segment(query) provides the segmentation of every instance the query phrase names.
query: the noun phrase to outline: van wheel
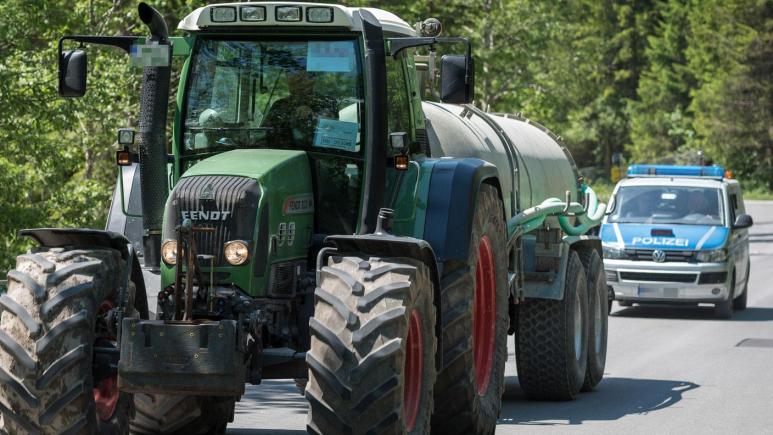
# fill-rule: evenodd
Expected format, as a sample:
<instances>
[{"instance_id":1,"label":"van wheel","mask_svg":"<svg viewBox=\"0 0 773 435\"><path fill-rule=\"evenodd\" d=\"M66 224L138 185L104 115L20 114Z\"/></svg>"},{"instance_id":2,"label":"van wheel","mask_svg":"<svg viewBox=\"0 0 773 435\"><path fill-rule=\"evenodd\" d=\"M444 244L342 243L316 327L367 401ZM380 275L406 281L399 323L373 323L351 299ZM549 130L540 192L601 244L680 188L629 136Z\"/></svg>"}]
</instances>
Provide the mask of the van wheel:
<instances>
[{"instance_id":1,"label":"van wheel","mask_svg":"<svg viewBox=\"0 0 773 435\"><path fill-rule=\"evenodd\" d=\"M750 265L747 265L746 281L744 287L742 294L737 297L733 300L733 310L745 310L747 307L747 303L748 287L749 279Z\"/></svg>"},{"instance_id":2,"label":"van wheel","mask_svg":"<svg viewBox=\"0 0 773 435\"><path fill-rule=\"evenodd\" d=\"M716 303L714 308L715 316L722 319L728 319L732 318L734 300L733 299L733 295L735 286L736 276L734 270L728 296L727 299Z\"/></svg>"}]
</instances>

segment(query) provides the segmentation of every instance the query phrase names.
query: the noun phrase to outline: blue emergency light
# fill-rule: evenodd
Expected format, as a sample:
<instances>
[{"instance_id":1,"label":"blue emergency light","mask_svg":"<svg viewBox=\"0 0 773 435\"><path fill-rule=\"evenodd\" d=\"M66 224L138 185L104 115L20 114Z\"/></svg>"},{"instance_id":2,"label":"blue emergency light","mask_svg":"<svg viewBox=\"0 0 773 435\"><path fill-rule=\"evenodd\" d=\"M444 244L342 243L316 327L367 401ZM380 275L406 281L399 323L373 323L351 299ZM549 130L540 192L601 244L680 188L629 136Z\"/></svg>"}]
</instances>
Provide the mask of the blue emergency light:
<instances>
[{"instance_id":1,"label":"blue emergency light","mask_svg":"<svg viewBox=\"0 0 773 435\"><path fill-rule=\"evenodd\" d=\"M635 165L630 165L627 172L627 177L667 177L671 176L680 177L701 177L722 179L725 175L725 168L716 165L710 166L686 166L664 165L653 165L637 164Z\"/></svg>"}]
</instances>

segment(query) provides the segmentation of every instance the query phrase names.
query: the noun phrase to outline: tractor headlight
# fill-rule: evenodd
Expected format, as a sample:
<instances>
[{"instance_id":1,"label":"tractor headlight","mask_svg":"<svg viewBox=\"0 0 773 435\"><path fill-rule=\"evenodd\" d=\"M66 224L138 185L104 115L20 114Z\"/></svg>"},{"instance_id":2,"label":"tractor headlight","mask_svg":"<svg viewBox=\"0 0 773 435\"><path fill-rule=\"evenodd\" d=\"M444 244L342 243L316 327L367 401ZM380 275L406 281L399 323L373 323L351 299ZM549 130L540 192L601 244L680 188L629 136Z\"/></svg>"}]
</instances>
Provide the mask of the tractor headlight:
<instances>
[{"instance_id":1,"label":"tractor headlight","mask_svg":"<svg viewBox=\"0 0 773 435\"><path fill-rule=\"evenodd\" d=\"M228 263L235 266L244 264L247 260L249 255L248 247L246 243L242 241L230 241L225 244L224 250L224 254L226 259Z\"/></svg>"},{"instance_id":2,"label":"tractor headlight","mask_svg":"<svg viewBox=\"0 0 773 435\"><path fill-rule=\"evenodd\" d=\"M176 264L177 260L177 242L174 240L167 240L162 244L161 251L161 255L163 260L165 264L172 266Z\"/></svg>"},{"instance_id":3,"label":"tractor headlight","mask_svg":"<svg viewBox=\"0 0 773 435\"><path fill-rule=\"evenodd\" d=\"M727 253L725 249L715 249L711 250L700 251L696 255L696 261L704 263L714 263L725 262L727 258Z\"/></svg>"},{"instance_id":4,"label":"tractor headlight","mask_svg":"<svg viewBox=\"0 0 773 435\"><path fill-rule=\"evenodd\" d=\"M628 257L624 249L611 246L603 246L602 248L603 254L603 258L608 259L612 259L616 260L627 259Z\"/></svg>"}]
</instances>

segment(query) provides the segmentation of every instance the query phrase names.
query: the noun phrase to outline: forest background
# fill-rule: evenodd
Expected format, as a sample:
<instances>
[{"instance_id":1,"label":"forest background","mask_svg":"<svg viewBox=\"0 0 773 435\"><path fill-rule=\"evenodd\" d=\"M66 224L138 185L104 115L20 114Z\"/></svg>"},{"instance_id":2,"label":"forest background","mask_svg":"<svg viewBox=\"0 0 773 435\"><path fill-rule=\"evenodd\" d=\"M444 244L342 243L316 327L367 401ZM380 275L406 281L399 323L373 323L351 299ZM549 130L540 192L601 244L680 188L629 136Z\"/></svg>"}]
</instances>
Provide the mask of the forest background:
<instances>
[{"instance_id":1,"label":"forest background","mask_svg":"<svg viewBox=\"0 0 773 435\"><path fill-rule=\"evenodd\" d=\"M630 162L697 163L698 150L709 160L727 167L741 180L748 196L769 197L773 187L773 0L550 0L410 0L366 1L352 0L347 5L366 5L390 10L412 23L433 16L443 21L445 34L472 37L477 70L476 106L491 111L521 113L560 134L584 172L600 189L609 188L609 174ZM8 269L26 244L15 233L22 227L103 227L115 181L116 128L137 125L139 72L129 67L127 58L117 50L90 48L89 92L84 99L63 99L57 96L56 40L65 34L143 35L147 29L138 20L135 0L3 0L0 4L0 262L0 271ZM148 2L162 12L171 30L183 16L204 3L180 0L152 0Z\"/></svg>"}]
</instances>

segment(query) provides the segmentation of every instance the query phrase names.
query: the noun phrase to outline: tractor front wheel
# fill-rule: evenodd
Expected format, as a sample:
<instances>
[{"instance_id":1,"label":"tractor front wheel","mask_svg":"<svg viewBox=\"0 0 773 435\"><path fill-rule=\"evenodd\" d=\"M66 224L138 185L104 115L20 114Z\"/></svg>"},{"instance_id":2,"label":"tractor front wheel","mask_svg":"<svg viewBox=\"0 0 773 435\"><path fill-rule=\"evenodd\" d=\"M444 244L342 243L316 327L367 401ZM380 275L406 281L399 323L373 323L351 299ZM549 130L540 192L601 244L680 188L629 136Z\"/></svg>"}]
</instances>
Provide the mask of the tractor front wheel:
<instances>
[{"instance_id":1,"label":"tractor front wheel","mask_svg":"<svg viewBox=\"0 0 773 435\"><path fill-rule=\"evenodd\" d=\"M434 290L427 266L413 258L385 259L361 257L331 257L328 265L321 270L321 280L315 292L315 310L309 324L311 331L311 350L306 354L310 373L305 395L310 404L307 429L312 434L424 434L429 432L435 377L435 356L436 352Z\"/></svg>"}]
</instances>

